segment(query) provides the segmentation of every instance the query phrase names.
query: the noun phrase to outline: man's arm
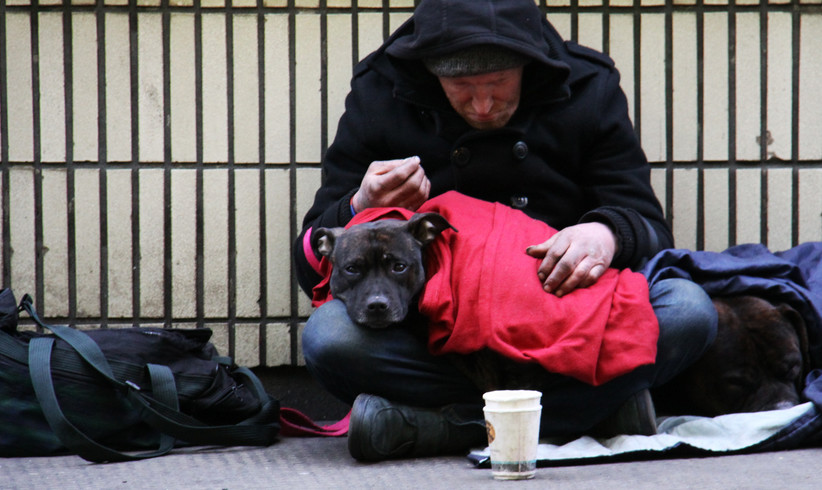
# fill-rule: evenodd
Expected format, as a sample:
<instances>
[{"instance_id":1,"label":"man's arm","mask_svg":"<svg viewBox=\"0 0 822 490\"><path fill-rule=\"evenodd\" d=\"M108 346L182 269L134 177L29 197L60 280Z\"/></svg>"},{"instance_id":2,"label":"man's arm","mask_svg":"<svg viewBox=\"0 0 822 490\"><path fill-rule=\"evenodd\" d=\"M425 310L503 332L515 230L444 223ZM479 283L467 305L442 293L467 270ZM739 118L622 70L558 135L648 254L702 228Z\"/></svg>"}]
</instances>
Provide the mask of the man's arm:
<instances>
[{"instance_id":1,"label":"man's arm","mask_svg":"<svg viewBox=\"0 0 822 490\"><path fill-rule=\"evenodd\" d=\"M346 98L346 110L339 122L337 133L323 160L323 171L321 187L315 195L314 203L303 220L303 228L293 247L298 282L307 295L322 278L318 270L319 258L315 256L310 245L311 230L321 227L331 228L345 226L357 212L370 207L403 207L414 211L428 198L431 185L423 169L419 158L401 155L406 158L385 160L392 157L385 132L395 130L378 122L379 117L384 117L392 98L390 87L386 86L377 91L371 86L382 81L372 78L370 82L356 77L352 83L352 90Z\"/></svg>"},{"instance_id":2,"label":"man's arm","mask_svg":"<svg viewBox=\"0 0 822 490\"><path fill-rule=\"evenodd\" d=\"M638 268L659 251L673 246L672 235L650 183L650 168L628 117L627 102L619 84L618 71L612 70L595 92L600 99L589 106L594 108L591 119L598 121L585 146L588 150L584 158L586 185L592 201L592 210L582 217L579 224L562 229L548 241L528 248L527 253L542 260L537 272L546 291L562 296L579 287L586 287L596 282L608 267L625 268Z\"/></svg>"}]
</instances>

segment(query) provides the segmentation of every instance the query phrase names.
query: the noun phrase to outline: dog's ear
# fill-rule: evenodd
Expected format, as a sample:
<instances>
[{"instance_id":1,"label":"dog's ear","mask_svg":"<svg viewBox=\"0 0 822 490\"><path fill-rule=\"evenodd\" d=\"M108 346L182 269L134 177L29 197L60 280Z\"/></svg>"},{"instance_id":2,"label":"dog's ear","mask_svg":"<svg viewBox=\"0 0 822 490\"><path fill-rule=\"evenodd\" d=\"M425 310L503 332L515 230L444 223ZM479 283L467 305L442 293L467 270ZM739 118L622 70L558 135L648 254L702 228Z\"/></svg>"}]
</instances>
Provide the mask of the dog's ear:
<instances>
[{"instance_id":1,"label":"dog's ear","mask_svg":"<svg viewBox=\"0 0 822 490\"><path fill-rule=\"evenodd\" d=\"M424 246L433 241L440 233L449 228L457 231L445 218L437 213L432 212L428 213L417 213L409 219L406 226L412 236Z\"/></svg>"},{"instance_id":2,"label":"dog's ear","mask_svg":"<svg viewBox=\"0 0 822 490\"><path fill-rule=\"evenodd\" d=\"M315 254L329 257L333 250L336 239L344 230L344 228L319 228L312 232L311 240L312 248Z\"/></svg>"},{"instance_id":3,"label":"dog's ear","mask_svg":"<svg viewBox=\"0 0 822 490\"><path fill-rule=\"evenodd\" d=\"M799 342L800 351L802 358L803 370L800 382L804 385L805 375L810 372L810 346L806 324L801 314L787 304L783 303L777 305L777 309L780 313L795 329Z\"/></svg>"}]
</instances>

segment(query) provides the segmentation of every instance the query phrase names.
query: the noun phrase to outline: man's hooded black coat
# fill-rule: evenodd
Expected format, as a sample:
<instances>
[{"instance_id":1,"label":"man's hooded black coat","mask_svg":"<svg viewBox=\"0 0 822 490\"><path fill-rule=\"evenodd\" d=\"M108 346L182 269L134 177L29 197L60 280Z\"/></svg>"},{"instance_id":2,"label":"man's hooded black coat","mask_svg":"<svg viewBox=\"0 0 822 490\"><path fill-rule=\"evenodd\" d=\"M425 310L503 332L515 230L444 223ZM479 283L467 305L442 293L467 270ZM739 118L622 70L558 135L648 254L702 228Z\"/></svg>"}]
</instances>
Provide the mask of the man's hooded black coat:
<instances>
[{"instance_id":1,"label":"man's hooded black coat","mask_svg":"<svg viewBox=\"0 0 822 490\"><path fill-rule=\"evenodd\" d=\"M582 222L595 221L609 225L619 241L612 267L638 267L659 250L673 246L672 234L650 184L650 168L628 117L627 103L612 59L601 53L563 40L531 0L473 0L423 1L410 19L379 48L355 67L349 95L334 139L323 160L322 184L303 223L303 231L294 246L298 280L307 293L321 278L308 263L304 237L312 228L344 226L352 217L350 202L371 162L418 156L431 184L431 198L452 189L479 199L512 205L558 229ZM452 109L436 77L427 71L420 59L451 53L473 45L500 45L532 58L524 68L522 93L518 109L506 126L496 130L474 130Z\"/></svg>"}]
</instances>

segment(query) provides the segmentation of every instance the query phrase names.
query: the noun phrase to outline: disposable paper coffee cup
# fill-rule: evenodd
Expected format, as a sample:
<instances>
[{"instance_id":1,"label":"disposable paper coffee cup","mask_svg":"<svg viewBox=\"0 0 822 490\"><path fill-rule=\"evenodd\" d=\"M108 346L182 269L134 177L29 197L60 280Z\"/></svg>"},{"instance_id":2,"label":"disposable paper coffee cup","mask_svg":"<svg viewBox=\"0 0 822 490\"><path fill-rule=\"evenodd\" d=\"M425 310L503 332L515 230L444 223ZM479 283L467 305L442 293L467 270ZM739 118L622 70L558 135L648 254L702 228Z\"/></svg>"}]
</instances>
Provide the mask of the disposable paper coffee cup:
<instances>
[{"instance_id":1,"label":"disposable paper coffee cup","mask_svg":"<svg viewBox=\"0 0 822 490\"><path fill-rule=\"evenodd\" d=\"M487 429L493 478L501 480L531 479L535 476L541 412L540 391L522 390L500 390L485 393L483 397L485 401L484 411Z\"/></svg>"}]
</instances>

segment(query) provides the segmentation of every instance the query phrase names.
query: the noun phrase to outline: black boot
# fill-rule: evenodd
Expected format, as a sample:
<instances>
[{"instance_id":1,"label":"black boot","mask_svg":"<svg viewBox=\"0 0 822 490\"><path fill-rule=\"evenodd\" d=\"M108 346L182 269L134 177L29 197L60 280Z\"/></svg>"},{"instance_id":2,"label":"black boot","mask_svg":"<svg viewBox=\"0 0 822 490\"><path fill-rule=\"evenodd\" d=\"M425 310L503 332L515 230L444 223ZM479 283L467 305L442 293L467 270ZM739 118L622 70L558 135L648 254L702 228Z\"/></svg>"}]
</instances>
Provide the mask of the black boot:
<instances>
[{"instance_id":1,"label":"black boot","mask_svg":"<svg viewBox=\"0 0 822 490\"><path fill-rule=\"evenodd\" d=\"M649 390L645 389L630 397L619 409L597 425L591 431L591 435L597 437L608 438L623 434L628 435L644 435L648 436L657 434L656 416L655 409Z\"/></svg>"},{"instance_id":2,"label":"black boot","mask_svg":"<svg viewBox=\"0 0 822 490\"><path fill-rule=\"evenodd\" d=\"M397 404L377 396L365 394L360 394L352 405L348 437L348 446L350 454L359 461L379 461L407 457L433 456L443 454L451 454L466 451L474 446L487 444L487 434L484 425L481 421L462 423L449 416L450 406L439 409L418 408Z\"/></svg>"}]
</instances>

